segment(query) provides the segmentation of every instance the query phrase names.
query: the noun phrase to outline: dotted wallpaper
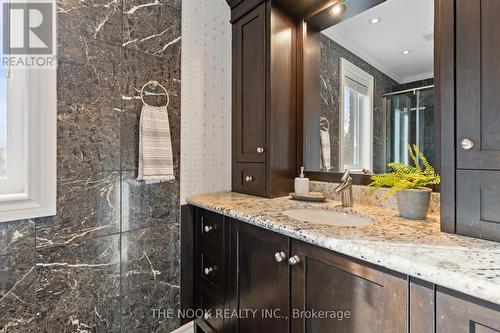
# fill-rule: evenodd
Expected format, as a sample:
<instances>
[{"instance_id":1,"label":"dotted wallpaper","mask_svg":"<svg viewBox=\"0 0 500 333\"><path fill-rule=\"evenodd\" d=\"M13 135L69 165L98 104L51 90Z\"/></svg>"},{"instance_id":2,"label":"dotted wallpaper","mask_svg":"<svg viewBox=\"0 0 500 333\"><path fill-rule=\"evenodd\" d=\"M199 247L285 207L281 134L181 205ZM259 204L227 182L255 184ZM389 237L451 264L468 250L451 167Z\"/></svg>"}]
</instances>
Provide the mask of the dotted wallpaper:
<instances>
[{"instance_id":1,"label":"dotted wallpaper","mask_svg":"<svg viewBox=\"0 0 500 333\"><path fill-rule=\"evenodd\" d=\"M230 10L225 0L182 0L182 22L181 119L181 204L185 204L185 198L197 194L222 191L229 191L231 187L231 37Z\"/></svg>"}]
</instances>

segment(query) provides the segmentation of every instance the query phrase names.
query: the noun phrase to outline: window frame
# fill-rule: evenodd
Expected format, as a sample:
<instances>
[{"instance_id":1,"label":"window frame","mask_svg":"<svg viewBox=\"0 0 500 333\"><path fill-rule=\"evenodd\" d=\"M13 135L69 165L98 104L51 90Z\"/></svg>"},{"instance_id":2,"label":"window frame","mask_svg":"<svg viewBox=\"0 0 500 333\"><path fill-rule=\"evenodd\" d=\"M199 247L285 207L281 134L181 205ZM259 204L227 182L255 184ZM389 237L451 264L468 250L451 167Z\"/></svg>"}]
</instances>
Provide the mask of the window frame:
<instances>
[{"instance_id":1,"label":"window frame","mask_svg":"<svg viewBox=\"0 0 500 333\"><path fill-rule=\"evenodd\" d=\"M56 187L57 180L56 169L57 163L56 159L57 151L57 77L56 68L50 69L32 69L26 70L26 86L25 131L24 135L25 141L25 148L23 152L26 156L25 167L25 193L18 193L4 196L0 202L0 222L56 215Z\"/></svg>"},{"instance_id":2,"label":"window frame","mask_svg":"<svg viewBox=\"0 0 500 333\"><path fill-rule=\"evenodd\" d=\"M360 132L360 137L365 135L366 127L368 127L368 130L366 134L368 136L365 140L361 139L360 147L366 147L368 154L366 158L367 160L367 166L363 167L365 159L362 153L360 153L360 163L362 168L373 172L373 121L374 99L374 77L368 73L342 57L340 59L340 93L339 132L342 136L339 139L341 143L339 146L339 170L344 170L344 147L343 143L344 127L345 90L347 87L346 77L358 82L367 87L368 92L367 97L368 101L364 107L367 107L367 110L363 110L363 115L359 115L361 125ZM353 172L362 172L362 170L354 169ZM365 115L369 117L365 120ZM365 98L360 96L359 96L359 98ZM368 122L369 126L366 126Z\"/></svg>"}]
</instances>

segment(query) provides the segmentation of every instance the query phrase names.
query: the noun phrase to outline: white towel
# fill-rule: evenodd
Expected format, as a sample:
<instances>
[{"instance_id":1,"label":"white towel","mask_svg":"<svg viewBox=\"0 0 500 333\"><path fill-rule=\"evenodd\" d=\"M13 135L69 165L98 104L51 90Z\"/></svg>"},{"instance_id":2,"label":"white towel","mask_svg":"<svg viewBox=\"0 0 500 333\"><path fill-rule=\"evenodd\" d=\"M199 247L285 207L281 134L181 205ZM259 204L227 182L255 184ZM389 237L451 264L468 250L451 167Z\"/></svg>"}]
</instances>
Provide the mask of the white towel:
<instances>
[{"instance_id":1,"label":"white towel","mask_svg":"<svg viewBox=\"0 0 500 333\"><path fill-rule=\"evenodd\" d=\"M173 167L173 158L171 138L167 108L166 106L158 107L145 104L142 109L140 118L139 133L139 154L138 179L147 181L148 183L173 180L175 179Z\"/></svg>"},{"instance_id":2,"label":"white towel","mask_svg":"<svg viewBox=\"0 0 500 333\"><path fill-rule=\"evenodd\" d=\"M320 129L320 133L321 155L321 165L323 170L328 171L331 169L331 154L330 135L329 130L324 130Z\"/></svg>"}]
</instances>

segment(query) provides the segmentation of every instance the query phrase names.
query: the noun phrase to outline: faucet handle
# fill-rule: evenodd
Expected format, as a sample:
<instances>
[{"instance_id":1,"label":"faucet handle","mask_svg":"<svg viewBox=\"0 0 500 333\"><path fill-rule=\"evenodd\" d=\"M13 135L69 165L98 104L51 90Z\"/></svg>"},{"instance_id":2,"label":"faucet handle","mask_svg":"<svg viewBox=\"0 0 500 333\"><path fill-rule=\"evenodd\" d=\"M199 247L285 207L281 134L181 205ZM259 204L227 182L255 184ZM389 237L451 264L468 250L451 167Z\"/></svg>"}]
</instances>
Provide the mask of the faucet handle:
<instances>
[{"instance_id":1,"label":"faucet handle","mask_svg":"<svg viewBox=\"0 0 500 333\"><path fill-rule=\"evenodd\" d=\"M349 169L345 169L344 172L344 173L341 179L342 182L347 182L349 180L350 176L350 171Z\"/></svg>"}]
</instances>

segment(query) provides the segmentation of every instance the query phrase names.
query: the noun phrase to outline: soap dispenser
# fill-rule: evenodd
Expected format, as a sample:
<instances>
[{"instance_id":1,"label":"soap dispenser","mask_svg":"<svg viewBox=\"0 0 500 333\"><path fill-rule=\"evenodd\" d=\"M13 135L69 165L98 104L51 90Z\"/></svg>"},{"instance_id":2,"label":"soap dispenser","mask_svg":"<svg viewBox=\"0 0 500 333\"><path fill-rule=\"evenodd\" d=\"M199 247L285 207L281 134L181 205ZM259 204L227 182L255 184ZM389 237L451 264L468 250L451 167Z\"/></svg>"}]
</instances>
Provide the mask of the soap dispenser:
<instances>
[{"instance_id":1,"label":"soap dispenser","mask_svg":"<svg viewBox=\"0 0 500 333\"><path fill-rule=\"evenodd\" d=\"M299 176L295 178L295 186L294 184L295 190L295 195L300 196L306 196L309 191L309 179L304 177L304 167L301 167L301 172Z\"/></svg>"}]
</instances>

